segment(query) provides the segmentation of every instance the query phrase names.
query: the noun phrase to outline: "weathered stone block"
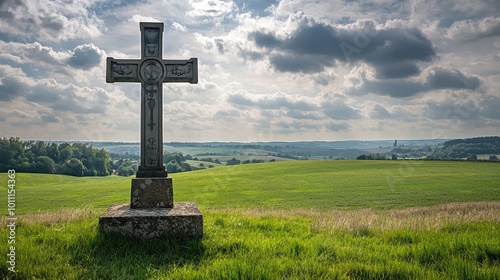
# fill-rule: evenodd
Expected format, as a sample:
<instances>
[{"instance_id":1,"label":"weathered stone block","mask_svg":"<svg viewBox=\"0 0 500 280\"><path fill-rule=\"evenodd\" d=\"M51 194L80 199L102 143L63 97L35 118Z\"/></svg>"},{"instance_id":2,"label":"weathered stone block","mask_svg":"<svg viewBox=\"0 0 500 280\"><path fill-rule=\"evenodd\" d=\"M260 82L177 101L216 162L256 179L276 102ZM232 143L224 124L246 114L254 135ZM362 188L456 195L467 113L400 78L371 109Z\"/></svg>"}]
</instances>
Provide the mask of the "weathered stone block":
<instances>
[{"instance_id":1,"label":"weathered stone block","mask_svg":"<svg viewBox=\"0 0 500 280\"><path fill-rule=\"evenodd\" d=\"M135 209L152 208L173 208L173 190L172 179L164 177L164 178L132 178L131 197L131 202L130 207Z\"/></svg>"},{"instance_id":2,"label":"weathered stone block","mask_svg":"<svg viewBox=\"0 0 500 280\"><path fill-rule=\"evenodd\" d=\"M127 204L112 205L99 219L99 231L103 233L117 233L126 236L144 239L149 239L167 236L179 239L194 239L203 237L203 216L194 202L182 202L180 203L175 203L173 208L139 209L133 209Z\"/></svg>"}]
</instances>

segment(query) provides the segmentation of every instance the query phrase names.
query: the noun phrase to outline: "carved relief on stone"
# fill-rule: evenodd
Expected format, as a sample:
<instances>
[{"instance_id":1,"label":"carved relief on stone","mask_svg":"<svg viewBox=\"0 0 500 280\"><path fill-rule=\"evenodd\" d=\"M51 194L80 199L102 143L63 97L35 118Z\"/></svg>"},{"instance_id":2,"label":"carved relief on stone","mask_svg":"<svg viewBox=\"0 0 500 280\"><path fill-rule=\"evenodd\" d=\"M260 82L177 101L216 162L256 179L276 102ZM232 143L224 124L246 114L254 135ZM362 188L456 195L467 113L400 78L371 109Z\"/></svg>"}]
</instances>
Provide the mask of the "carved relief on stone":
<instances>
[{"instance_id":1,"label":"carved relief on stone","mask_svg":"<svg viewBox=\"0 0 500 280\"><path fill-rule=\"evenodd\" d=\"M189 64L185 65L175 65L172 70L172 74L180 76L187 74L189 74L191 71L191 65Z\"/></svg>"},{"instance_id":2,"label":"carved relief on stone","mask_svg":"<svg viewBox=\"0 0 500 280\"><path fill-rule=\"evenodd\" d=\"M151 84L155 84L163 80L164 76L164 67L158 60L154 59L148 59L143 62L140 67L140 76L142 80L146 83Z\"/></svg>"},{"instance_id":3,"label":"carved relief on stone","mask_svg":"<svg viewBox=\"0 0 500 280\"><path fill-rule=\"evenodd\" d=\"M174 65L166 65L167 78L168 77L176 80L178 79L187 78L191 78L193 75L193 68L192 63L186 63L188 64Z\"/></svg>"},{"instance_id":4,"label":"carved relief on stone","mask_svg":"<svg viewBox=\"0 0 500 280\"><path fill-rule=\"evenodd\" d=\"M115 63L113 64L112 65L112 71L115 75L120 76L135 76L134 69L135 71L136 67L135 65L120 65Z\"/></svg>"},{"instance_id":5,"label":"carved relief on stone","mask_svg":"<svg viewBox=\"0 0 500 280\"><path fill-rule=\"evenodd\" d=\"M147 100L147 104L149 108L150 114L150 122L146 125L151 129L149 130L153 130L154 126L156 126L156 124L154 121L154 110L156 103L156 95L158 91L158 87L155 85L147 85L146 88Z\"/></svg>"},{"instance_id":6,"label":"carved relief on stone","mask_svg":"<svg viewBox=\"0 0 500 280\"><path fill-rule=\"evenodd\" d=\"M159 30L157 29L145 29L144 34L144 42L146 46L146 51L145 55L148 56L153 56L157 54L158 40Z\"/></svg>"},{"instance_id":7,"label":"carved relief on stone","mask_svg":"<svg viewBox=\"0 0 500 280\"><path fill-rule=\"evenodd\" d=\"M157 145L155 145L156 140L152 137L150 137L149 139L148 137L148 142L146 145L146 160L149 166L150 165L156 165L157 161Z\"/></svg>"}]
</instances>

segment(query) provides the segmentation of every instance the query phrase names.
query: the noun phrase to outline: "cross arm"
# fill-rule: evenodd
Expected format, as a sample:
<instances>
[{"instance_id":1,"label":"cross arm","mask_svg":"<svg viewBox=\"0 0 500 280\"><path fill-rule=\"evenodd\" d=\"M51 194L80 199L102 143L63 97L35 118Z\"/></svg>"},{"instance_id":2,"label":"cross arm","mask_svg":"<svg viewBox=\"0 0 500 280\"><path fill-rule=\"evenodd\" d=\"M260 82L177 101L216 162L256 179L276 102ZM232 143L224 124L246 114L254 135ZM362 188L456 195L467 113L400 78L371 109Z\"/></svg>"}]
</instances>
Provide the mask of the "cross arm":
<instances>
[{"instance_id":1,"label":"cross arm","mask_svg":"<svg viewBox=\"0 0 500 280\"><path fill-rule=\"evenodd\" d=\"M198 63L197 58L191 58L188 60L163 60L164 66L165 64L166 74L163 82L171 83L176 82L187 82L193 84L198 83Z\"/></svg>"},{"instance_id":2,"label":"cross arm","mask_svg":"<svg viewBox=\"0 0 500 280\"><path fill-rule=\"evenodd\" d=\"M112 57L107 57L106 76L106 83L123 82L142 82L139 78L138 72L140 60L134 59L115 59Z\"/></svg>"}]
</instances>

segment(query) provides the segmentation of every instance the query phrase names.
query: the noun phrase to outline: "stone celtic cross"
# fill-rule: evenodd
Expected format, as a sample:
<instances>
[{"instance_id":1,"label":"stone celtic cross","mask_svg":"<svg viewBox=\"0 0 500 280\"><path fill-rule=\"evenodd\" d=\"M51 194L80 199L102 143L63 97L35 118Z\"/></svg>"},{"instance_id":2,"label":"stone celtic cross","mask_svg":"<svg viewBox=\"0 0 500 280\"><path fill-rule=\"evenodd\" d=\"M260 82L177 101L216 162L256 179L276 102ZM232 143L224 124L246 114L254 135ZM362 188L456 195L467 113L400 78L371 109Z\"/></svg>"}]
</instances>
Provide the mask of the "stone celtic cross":
<instances>
[{"instance_id":1,"label":"stone celtic cross","mask_svg":"<svg viewBox=\"0 0 500 280\"><path fill-rule=\"evenodd\" d=\"M162 91L163 83L179 82L198 83L197 58L192 58L188 60L163 60L162 55L162 38L164 27L163 23L148 23L140 22L141 36L141 59L115 59L111 57L107 57L106 74L107 83L122 82L141 82L141 162L135 178L131 181L131 204L120 204L112 205L99 219L99 231L105 233L116 233L137 238L146 239L168 236L182 239L203 237L203 216L194 202L173 202L173 184L163 165L163 138Z\"/></svg>"},{"instance_id":2,"label":"stone celtic cross","mask_svg":"<svg viewBox=\"0 0 500 280\"><path fill-rule=\"evenodd\" d=\"M194 84L198 82L197 58L192 58L188 60L164 60L162 56L164 23L157 23L140 22L141 36L141 59L115 59L111 57L107 57L106 78L106 83L123 82L141 82L141 162L137 174L137 178L150 178L167 177L167 173L163 164L163 115L162 104L163 83L185 82Z\"/></svg>"}]
</instances>

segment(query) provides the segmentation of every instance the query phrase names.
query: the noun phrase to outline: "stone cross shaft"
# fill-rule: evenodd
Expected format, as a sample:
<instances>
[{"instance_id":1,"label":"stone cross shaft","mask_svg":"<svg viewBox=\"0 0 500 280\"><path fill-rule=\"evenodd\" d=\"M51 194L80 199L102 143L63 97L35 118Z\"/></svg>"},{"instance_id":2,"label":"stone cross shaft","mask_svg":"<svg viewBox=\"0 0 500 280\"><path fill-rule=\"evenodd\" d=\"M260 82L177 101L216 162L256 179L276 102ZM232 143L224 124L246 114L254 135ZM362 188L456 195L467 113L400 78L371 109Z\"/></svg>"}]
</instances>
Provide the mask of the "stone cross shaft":
<instances>
[{"instance_id":1,"label":"stone cross shaft","mask_svg":"<svg viewBox=\"0 0 500 280\"><path fill-rule=\"evenodd\" d=\"M164 60L162 56L164 23L158 23L140 22L141 36L141 59L115 59L111 57L107 57L106 78L106 83L123 82L141 82L141 162L137 174L137 178L148 178L167 177L167 173L163 164L163 117L162 102L163 83L185 82L194 84L198 82L197 58L191 58L187 60Z\"/></svg>"}]
</instances>

